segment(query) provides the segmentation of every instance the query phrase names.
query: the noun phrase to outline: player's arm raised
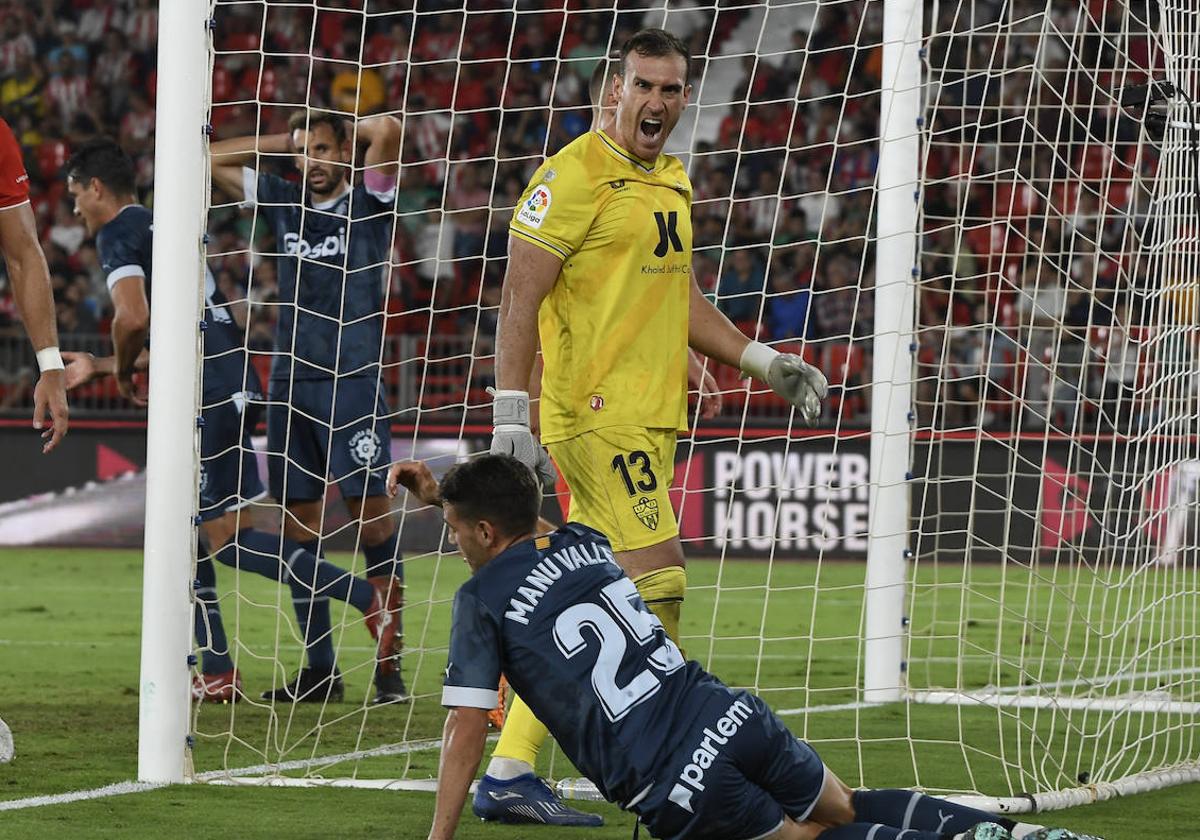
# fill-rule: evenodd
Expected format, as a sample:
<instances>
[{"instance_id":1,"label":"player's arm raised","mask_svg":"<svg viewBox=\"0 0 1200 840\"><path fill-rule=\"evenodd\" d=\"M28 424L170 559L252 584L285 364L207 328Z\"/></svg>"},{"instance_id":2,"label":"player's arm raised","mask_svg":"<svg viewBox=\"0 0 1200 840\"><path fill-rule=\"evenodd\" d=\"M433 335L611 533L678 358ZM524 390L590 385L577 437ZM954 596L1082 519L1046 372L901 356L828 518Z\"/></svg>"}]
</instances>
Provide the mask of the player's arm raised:
<instances>
[{"instance_id":1,"label":"player's arm raised","mask_svg":"<svg viewBox=\"0 0 1200 840\"><path fill-rule=\"evenodd\" d=\"M358 122L356 128L358 142L368 144L363 159L369 177L383 176L394 180L398 172L402 129L402 122L394 116L380 115L363 119Z\"/></svg>"},{"instance_id":2,"label":"player's arm raised","mask_svg":"<svg viewBox=\"0 0 1200 840\"><path fill-rule=\"evenodd\" d=\"M245 192L243 168L257 160L260 154L278 155L289 154L293 152L290 136L286 133L258 136L253 135L218 141L210 144L211 168L211 179L214 186L220 189L230 197L239 200L244 200Z\"/></svg>"},{"instance_id":3,"label":"player's arm raised","mask_svg":"<svg viewBox=\"0 0 1200 840\"><path fill-rule=\"evenodd\" d=\"M48 452L56 446L68 430L68 410L65 392L63 366L57 348L58 343L54 305L45 258L38 241L35 218L30 205L24 203L0 211L0 251L4 256L13 287L15 301L38 359L41 374L35 389L34 428L41 429L44 418L49 414L51 425L42 435L47 439L43 451Z\"/></svg>"},{"instance_id":4,"label":"player's arm raised","mask_svg":"<svg viewBox=\"0 0 1200 840\"><path fill-rule=\"evenodd\" d=\"M795 354L779 352L746 336L703 295L693 273L691 280L689 315L689 344L692 349L717 361L740 368L743 372L764 382L799 410L804 421L811 426L820 417L821 403L827 393L827 380L820 371Z\"/></svg>"},{"instance_id":5,"label":"player's arm raised","mask_svg":"<svg viewBox=\"0 0 1200 840\"><path fill-rule=\"evenodd\" d=\"M538 347L538 309L557 281L563 260L554 254L514 236L510 236L508 266L503 286L497 329L496 356L496 388L493 395L493 435L491 452L513 455L538 472L544 483L555 481L555 473L546 453L534 439L531 432L528 387Z\"/></svg>"}]
</instances>

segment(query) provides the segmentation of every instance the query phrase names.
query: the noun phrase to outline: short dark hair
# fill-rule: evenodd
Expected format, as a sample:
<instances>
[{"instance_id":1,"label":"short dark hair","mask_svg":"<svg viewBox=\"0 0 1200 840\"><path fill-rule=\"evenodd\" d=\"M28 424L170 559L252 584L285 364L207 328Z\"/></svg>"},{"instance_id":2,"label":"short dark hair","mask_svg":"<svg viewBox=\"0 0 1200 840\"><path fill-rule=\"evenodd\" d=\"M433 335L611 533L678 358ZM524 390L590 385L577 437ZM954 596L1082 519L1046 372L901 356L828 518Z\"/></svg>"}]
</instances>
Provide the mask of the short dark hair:
<instances>
[{"instance_id":1,"label":"short dark hair","mask_svg":"<svg viewBox=\"0 0 1200 840\"><path fill-rule=\"evenodd\" d=\"M658 57L669 56L672 52L679 55L685 59L685 84L690 83L691 57L690 49L681 39L662 29L643 29L631 36L622 46L619 55L621 70L623 75L627 58L630 53L636 53L641 56Z\"/></svg>"},{"instance_id":2,"label":"short dark hair","mask_svg":"<svg viewBox=\"0 0 1200 840\"><path fill-rule=\"evenodd\" d=\"M292 113L288 120L288 126L289 134L297 130L309 131L320 125L327 125L333 133L336 141L339 146L345 143L349 137L345 119L336 113L327 111L312 109L314 110L298 110Z\"/></svg>"},{"instance_id":3,"label":"short dark hair","mask_svg":"<svg viewBox=\"0 0 1200 840\"><path fill-rule=\"evenodd\" d=\"M509 455L485 454L452 467L441 481L440 492L444 502L452 504L463 517L473 521L486 520L507 536L515 536L535 531L541 504L541 487L532 470L522 462Z\"/></svg>"},{"instance_id":4,"label":"short dark hair","mask_svg":"<svg viewBox=\"0 0 1200 840\"><path fill-rule=\"evenodd\" d=\"M83 185L89 184L93 179L98 180L110 191L119 195L134 195L136 188L135 169L133 163L116 141L109 138L95 138L84 143L65 164L64 171L66 177Z\"/></svg>"},{"instance_id":5,"label":"short dark hair","mask_svg":"<svg viewBox=\"0 0 1200 840\"><path fill-rule=\"evenodd\" d=\"M593 107L602 107L602 101L605 90L616 71L616 58L607 56L598 60L589 80L589 90L590 102Z\"/></svg>"}]
</instances>

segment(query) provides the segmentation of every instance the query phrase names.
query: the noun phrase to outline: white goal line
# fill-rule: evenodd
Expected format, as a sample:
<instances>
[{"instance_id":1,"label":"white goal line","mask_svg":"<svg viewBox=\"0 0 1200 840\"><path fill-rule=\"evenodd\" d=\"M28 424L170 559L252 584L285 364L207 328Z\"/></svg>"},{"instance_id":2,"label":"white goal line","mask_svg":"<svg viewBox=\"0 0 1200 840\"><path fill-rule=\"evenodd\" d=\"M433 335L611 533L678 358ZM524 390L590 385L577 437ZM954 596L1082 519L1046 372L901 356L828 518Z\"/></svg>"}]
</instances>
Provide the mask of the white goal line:
<instances>
[{"instance_id":1,"label":"white goal line","mask_svg":"<svg viewBox=\"0 0 1200 840\"><path fill-rule=\"evenodd\" d=\"M914 703L936 705L951 705L964 706L979 705L997 708L1024 708L1116 712L1177 714L1192 715L1200 713L1200 703L1174 700L1160 692L1150 692L1103 698L1073 697L1033 694L1024 695L1006 694L996 691L959 692L955 691L923 691L910 693L907 698Z\"/></svg>"},{"instance_id":2,"label":"white goal line","mask_svg":"<svg viewBox=\"0 0 1200 840\"><path fill-rule=\"evenodd\" d=\"M368 787L380 789L436 790L436 779L404 781L394 780L344 779L287 779L275 776L255 776L255 774L279 773L367 758L390 756L439 749L442 743L441 739L428 739L407 744L395 744L334 755L255 765L227 770L208 771L194 775L194 781L216 784L272 786L297 786L297 783L310 782L305 786ZM168 786L164 783L124 781L97 788L4 801L0 801L0 811L5 811L64 804L154 790ZM494 741L499 736L491 735L487 740Z\"/></svg>"}]
</instances>

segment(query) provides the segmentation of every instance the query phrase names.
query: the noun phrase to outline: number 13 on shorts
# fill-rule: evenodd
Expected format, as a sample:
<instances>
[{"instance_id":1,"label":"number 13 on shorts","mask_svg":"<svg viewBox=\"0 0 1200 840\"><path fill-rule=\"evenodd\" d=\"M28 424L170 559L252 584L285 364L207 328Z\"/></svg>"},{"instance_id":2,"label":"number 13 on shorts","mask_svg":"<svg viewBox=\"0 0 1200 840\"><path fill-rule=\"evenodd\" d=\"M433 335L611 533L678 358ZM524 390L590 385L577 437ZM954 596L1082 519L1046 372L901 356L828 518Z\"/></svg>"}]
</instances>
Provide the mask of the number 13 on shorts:
<instances>
[{"instance_id":1,"label":"number 13 on shorts","mask_svg":"<svg viewBox=\"0 0 1200 840\"><path fill-rule=\"evenodd\" d=\"M657 544L677 536L679 532L669 495L674 476L675 431L619 426L597 429L548 446L571 491L569 519L583 523L607 535L616 551L628 551Z\"/></svg>"}]
</instances>

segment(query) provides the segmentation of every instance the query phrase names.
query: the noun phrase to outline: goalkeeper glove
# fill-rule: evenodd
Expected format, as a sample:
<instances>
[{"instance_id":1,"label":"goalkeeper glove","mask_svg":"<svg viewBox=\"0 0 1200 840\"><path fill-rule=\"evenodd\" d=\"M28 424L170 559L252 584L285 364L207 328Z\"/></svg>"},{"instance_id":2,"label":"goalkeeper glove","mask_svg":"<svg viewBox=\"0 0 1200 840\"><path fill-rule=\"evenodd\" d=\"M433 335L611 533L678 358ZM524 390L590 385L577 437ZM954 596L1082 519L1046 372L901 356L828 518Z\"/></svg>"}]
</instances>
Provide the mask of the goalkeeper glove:
<instances>
[{"instance_id":1,"label":"goalkeeper glove","mask_svg":"<svg viewBox=\"0 0 1200 840\"><path fill-rule=\"evenodd\" d=\"M487 389L493 397L493 432L490 453L510 455L528 466L537 476L543 488L552 488L557 480L557 472L546 451L534 438L530 429L529 396L526 391Z\"/></svg>"},{"instance_id":2,"label":"goalkeeper glove","mask_svg":"<svg viewBox=\"0 0 1200 840\"><path fill-rule=\"evenodd\" d=\"M799 410L802 418L807 425L813 426L821 414L821 402L828 393L828 384L826 378L817 368L804 362L801 357L791 353L781 353L759 342L752 342L744 349L739 366L743 372L766 383L773 391Z\"/></svg>"}]
</instances>

